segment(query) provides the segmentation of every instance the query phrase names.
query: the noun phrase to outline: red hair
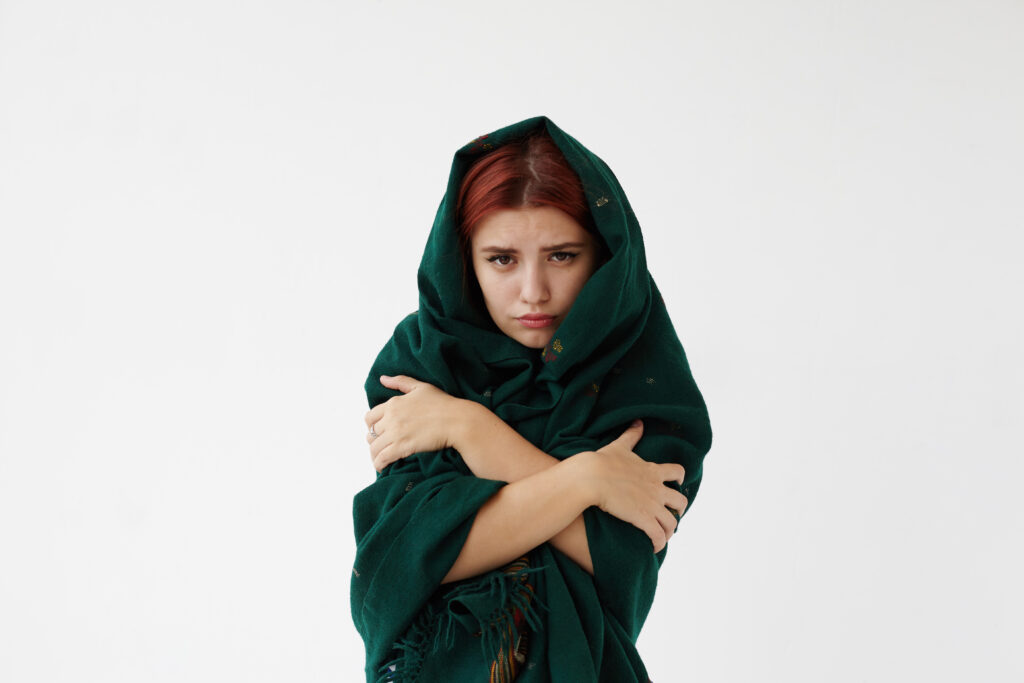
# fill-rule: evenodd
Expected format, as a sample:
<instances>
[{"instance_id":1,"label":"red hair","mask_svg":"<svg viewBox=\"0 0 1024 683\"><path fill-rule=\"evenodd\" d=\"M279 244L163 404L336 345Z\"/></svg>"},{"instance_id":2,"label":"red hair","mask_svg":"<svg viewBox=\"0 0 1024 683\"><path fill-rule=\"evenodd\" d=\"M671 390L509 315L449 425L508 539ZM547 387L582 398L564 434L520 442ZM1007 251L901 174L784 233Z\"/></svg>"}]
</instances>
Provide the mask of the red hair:
<instances>
[{"instance_id":1,"label":"red hair","mask_svg":"<svg viewBox=\"0 0 1024 683\"><path fill-rule=\"evenodd\" d=\"M531 207L549 206L562 210L589 232L598 236L580 180L547 132L539 132L522 139L510 142L477 159L469 168L460 185L456 207L457 230L464 256L468 253L470 238L475 227L482 219L495 211Z\"/></svg>"}]
</instances>

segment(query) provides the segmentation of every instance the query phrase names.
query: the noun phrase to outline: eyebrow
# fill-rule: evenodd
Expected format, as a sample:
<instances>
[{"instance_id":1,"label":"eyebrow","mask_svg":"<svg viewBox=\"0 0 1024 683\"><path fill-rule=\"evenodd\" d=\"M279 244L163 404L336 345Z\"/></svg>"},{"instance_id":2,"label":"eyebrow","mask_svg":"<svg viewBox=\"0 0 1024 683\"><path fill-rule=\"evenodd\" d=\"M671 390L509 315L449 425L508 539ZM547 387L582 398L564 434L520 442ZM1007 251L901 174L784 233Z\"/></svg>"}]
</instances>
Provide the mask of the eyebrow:
<instances>
[{"instance_id":1,"label":"eyebrow","mask_svg":"<svg viewBox=\"0 0 1024 683\"><path fill-rule=\"evenodd\" d=\"M582 242L566 242L558 244L544 247L540 251L555 251L570 248L579 248L587 246ZM481 249L482 252L513 253L519 253L518 250L510 247L494 246L488 246Z\"/></svg>"}]
</instances>

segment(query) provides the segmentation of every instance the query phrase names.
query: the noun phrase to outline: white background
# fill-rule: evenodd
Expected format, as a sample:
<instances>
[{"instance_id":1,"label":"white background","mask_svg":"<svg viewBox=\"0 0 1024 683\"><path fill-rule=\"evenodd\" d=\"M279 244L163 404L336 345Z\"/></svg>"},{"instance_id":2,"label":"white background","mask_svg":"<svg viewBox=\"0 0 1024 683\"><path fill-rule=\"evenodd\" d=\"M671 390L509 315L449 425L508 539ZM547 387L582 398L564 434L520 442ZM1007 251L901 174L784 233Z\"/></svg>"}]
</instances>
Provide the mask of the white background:
<instances>
[{"instance_id":1,"label":"white background","mask_svg":"<svg viewBox=\"0 0 1024 683\"><path fill-rule=\"evenodd\" d=\"M1018 1L417 3L390 1L0 2L0 679L5 682L361 681L362 645L349 617L352 495L373 480L363 422L366 372L399 319L417 307L416 268L456 149L479 134L543 113L610 164L644 227L650 263L707 402L715 435L700 494L672 544L639 649L655 682L1022 681L1024 629L1021 487L1024 404L1021 229L1024 225L1024 4Z\"/></svg>"}]
</instances>

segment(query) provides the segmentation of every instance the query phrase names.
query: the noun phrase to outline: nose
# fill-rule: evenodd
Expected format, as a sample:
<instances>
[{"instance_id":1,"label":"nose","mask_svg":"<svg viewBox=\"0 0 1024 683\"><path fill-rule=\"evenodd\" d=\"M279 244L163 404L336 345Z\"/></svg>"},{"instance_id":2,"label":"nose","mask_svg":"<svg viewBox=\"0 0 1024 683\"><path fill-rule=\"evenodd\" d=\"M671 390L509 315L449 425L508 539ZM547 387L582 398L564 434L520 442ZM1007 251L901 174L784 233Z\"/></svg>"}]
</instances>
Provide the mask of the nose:
<instances>
[{"instance_id":1,"label":"nose","mask_svg":"<svg viewBox=\"0 0 1024 683\"><path fill-rule=\"evenodd\" d=\"M523 302L529 304L537 304L547 302L550 298L550 290L546 270L543 266L533 265L528 264L523 270L523 280L521 283L521 290L520 297Z\"/></svg>"}]
</instances>

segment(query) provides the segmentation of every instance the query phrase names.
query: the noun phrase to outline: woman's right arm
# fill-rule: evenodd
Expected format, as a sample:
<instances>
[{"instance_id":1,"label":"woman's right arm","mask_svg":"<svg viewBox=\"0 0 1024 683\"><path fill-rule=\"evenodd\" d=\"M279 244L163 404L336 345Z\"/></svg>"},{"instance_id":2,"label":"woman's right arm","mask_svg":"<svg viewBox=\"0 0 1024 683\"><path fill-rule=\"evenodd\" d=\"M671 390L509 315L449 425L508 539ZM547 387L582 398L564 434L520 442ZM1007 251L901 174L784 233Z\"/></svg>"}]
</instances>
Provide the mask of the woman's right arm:
<instances>
[{"instance_id":1,"label":"woman's right arm","mask_svg":"<svg viewBox=\"0 0 1024 683\"><path fill-rule=\"evenodd\" d=\"M458 403L453 419L453 445L475 476L514 483L555 466L561 461L536 447L485 406L473 401L466 400ZM581 509L578 514L556 533L545 540L566 555L589 574L593 575L593 565Z\"/></svg>"},{"instance_id":2,"label":"woman's right arm","mask_svg":"<svg viewBox=\"0 0 1024 683\"><path fill-rule=\"evenodd\" d=\"M676 520L666 506L683 509L687 501L679 492L663 485L665 481L682 480L685 473L680 465L650 463L631 452L642 435L642 427L637 424L629 428L618 438L599 450L580 453L504 486L479 509L461 552L442 583L468 578L504 565L539 545L549 541L572 524L578 524L586 542L581 515L586 508L595 505L612 515L639 528L651 538L654 552L660 551L674 531Z\"/></svg>"},{"instance_id":3,"label":"woman's right arm","mask_svg":"<svg viewBox=\"0 0 1024 683\"><path fill-rule=\"evenodd\" d=\"M573 457L503 487L478 510L463 548L442 583L446 583L470 577L504 565L554 537L580 516L585 509L594 503L592 493L584 484L583 460Z\"/></svg>"}]
</instances>

